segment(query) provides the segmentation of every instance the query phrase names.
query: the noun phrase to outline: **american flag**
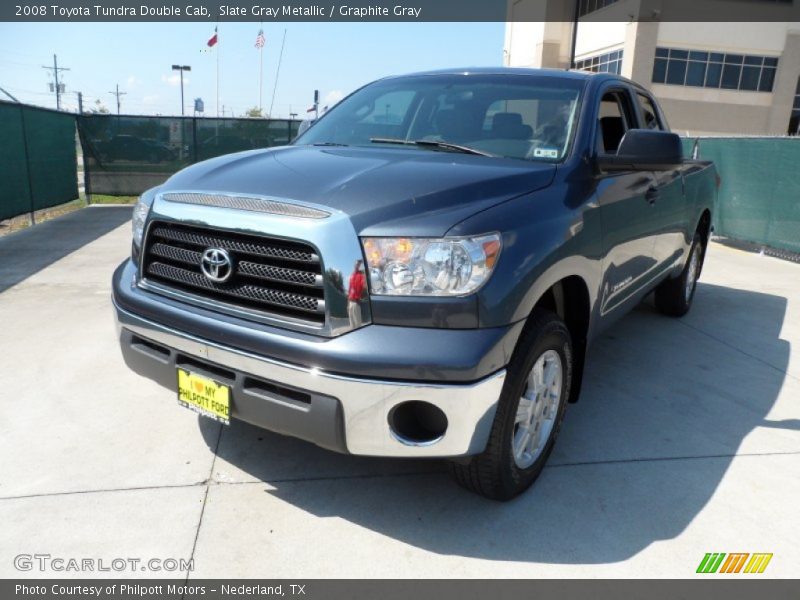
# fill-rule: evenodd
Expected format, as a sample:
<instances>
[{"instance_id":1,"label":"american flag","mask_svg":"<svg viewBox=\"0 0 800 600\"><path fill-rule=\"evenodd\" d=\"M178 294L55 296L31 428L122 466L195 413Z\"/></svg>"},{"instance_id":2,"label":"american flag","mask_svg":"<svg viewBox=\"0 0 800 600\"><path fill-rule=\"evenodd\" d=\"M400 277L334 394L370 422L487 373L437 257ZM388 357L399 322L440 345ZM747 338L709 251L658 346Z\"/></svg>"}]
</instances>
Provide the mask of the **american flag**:
<instances>
[{"instance_id":1,"label":"american flag","mask_svg":"<svg viewBox=\"0 0 800 600\"><path fill-rule=\"evenodd\" d=\"M265 37L263 31L263 29L260 29L257 36L255 43L255 47L259 49L263 48L265 44Z\"/></svg>"}]
</instances>

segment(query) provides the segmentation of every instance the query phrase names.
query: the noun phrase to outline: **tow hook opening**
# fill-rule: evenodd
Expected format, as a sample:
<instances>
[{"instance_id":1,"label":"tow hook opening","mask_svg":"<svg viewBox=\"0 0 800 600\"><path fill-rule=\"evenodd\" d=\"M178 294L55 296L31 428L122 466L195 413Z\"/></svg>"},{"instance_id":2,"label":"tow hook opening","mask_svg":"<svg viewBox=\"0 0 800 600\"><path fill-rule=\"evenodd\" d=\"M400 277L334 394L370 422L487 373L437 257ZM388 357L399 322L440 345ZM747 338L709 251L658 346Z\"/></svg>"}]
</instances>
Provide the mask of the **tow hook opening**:
<instances>
[{"instance_id":1,"label":"tow hook opening","mask_svg":"<svg viewBox=\"0 0 800 600\"><path fill-rule=\"evenodd\" d=\"M400 443L411 446L425 446L435 444L443 438L448 426L448 421L444 412L436 406L430 403L422 401L406 401L395 406L388 415L388 423L392 434Z\"/></svg>"}]
</instances>

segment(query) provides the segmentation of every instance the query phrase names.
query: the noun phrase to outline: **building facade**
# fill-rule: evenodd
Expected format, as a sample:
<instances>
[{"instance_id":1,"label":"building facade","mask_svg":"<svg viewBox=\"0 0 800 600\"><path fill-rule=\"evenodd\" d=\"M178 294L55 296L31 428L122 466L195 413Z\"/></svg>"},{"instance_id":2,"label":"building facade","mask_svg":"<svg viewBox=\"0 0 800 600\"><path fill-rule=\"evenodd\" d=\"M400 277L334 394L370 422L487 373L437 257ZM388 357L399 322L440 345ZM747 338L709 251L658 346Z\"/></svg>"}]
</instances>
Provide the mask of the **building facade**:
<instances>
[{"instance_id":1,"label":"building facade","mask_svg":"<svg viewBox=\"0 0 800 600\"><path fill-rule=\"evenodd\" d=\"M662 0L581 0L575 45L575 68L586 70L619 73L649 88L659 100L674 131L686 135L796 135L800 126L800 22L676 22L669 19L668 4ZM571 58L574 5L557 0L510 0L504 47L504 63L509 66L567 68ZM735 10L738 0L718 4L730 4Z\"/></svg>"}]
</instances>

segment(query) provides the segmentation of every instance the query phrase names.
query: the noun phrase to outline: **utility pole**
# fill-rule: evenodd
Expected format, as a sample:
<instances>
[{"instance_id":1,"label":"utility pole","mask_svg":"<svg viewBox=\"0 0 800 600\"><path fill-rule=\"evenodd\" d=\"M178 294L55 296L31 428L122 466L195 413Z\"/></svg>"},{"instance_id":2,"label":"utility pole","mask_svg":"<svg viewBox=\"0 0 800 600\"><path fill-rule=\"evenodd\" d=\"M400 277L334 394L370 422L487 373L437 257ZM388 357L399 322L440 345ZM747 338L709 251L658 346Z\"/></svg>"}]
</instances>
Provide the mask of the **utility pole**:
<instances>
[{"instance_id":1,"label":"utility pole","mask_svg":"<svg viewBox=\"0 0 800 600\"><path fill-rule=\"evenodd\" d=\"M56 96L57 110L60 110L61 105L60 102L60 96L63 90L62 89L63 84L59 84L59 71L67 71L71 69L58 66L57 61L57 55L54 54L53 59L54 59L53 66L54 67L42 66L42 68L53 71L55 84L54 89Z\"/></svg>"},{"instance_id":2,"label":"utility pole","mask_svg":"<svg viewBox=\"0 0 800 600\"><path fill-rule=\"evenodd\" d=\"M126 92L120 92L119 89L119 84L116 84L116 91L114 91L108 92L112 95L116 95L117 109L117 113L119 116L120 112L120 96L122 95L126 95Z\"/></svg>"},{"instance_id":3,"label":"utility pole","mask_svg":"<svg viewBox=\"0 0 800 600\"><path fill-rule=\"evenodd\" d=\"M83 114L83 101L82 92L78 91L80 92L77 92L78 100L78 112L79 114Z\"/></svg>"}]
</instances>

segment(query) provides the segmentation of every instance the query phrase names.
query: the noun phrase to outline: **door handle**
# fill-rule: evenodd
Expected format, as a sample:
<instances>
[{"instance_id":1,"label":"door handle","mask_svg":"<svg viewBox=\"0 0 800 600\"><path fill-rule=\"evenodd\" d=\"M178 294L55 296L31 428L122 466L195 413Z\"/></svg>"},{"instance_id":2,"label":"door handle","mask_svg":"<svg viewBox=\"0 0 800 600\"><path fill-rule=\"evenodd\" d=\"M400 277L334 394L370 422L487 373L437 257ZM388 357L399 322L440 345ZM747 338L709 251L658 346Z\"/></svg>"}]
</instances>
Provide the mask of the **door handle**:
<instances>
[{"instance_id":1,"label":"door handle","mask_svg":"<svg viewBox=\"0 0 800 600\"><path fill-rule=\"evenodd\" d=\"M645 194L645 198L649 204L653 205L659 197L660 195L658 188L654 186L650 186L647 190Z\"/></svg>"}]
</instances>

